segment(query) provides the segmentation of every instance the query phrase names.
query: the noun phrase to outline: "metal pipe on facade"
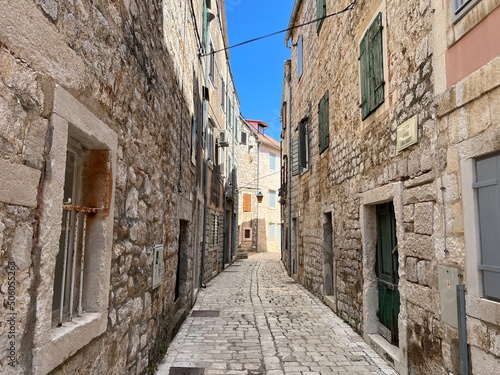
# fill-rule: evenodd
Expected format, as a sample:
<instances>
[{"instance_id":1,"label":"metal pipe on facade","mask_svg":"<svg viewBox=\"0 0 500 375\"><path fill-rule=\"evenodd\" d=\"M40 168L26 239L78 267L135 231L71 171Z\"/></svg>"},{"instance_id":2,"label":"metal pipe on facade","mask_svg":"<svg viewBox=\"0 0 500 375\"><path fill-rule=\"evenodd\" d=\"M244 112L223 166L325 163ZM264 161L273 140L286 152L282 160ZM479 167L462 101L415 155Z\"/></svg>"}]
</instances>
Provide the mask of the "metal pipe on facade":
<instances>
[{"instance_id":1,"label":"metal pipe on facade","mask_svg":"<svg viewBox=\"0 0 500 375\"><path fill-rule=\"evenodd\" d=\"M70 290L69 305L69 321L72 321L73 315L74 294L75 286L76 259L77 248L78 244L79 220L79 216L80 212L76 212L75 226L75 230L74 243L72 251L72 259L71 282Z\"/></svg>"},{"instance_id":2,"label":"metal pipe on facade","mask_svg":"<svg viewBox=\"0 0 500 375\"><path fill-rule=\"evenodd\" d=\"M256 212L256 222L257 220L256 227L256 252L259 252L259 204L257 201ZM260 146L261 142L257 139L257 189L258 193L259 191L259 184L260 164Z\"/></svg>"},{"instance_id":3,"label":"metal pipe on facade","mask_svg":"<svg viewBox=\"0 0 500 375\"><path fill-rule=\"evenodd\" d=\"M87 220L87 216L88 215L84 214L83 220L82 247L80 265L80 275L79 292L78 315L79 316L81 316L83 312L82 302L83 296L83 289L84 267L84 262L86 246L86 240Z\"/></svg>"},{"instance_id":4,"label":"metal pipe on facade","mask_svg":"<svg viewBox=\"0 0 500 375\"><path fill-rule=\"evenodd\" d=\"M465 286L462 284L456 286L457 300L458 327L459 345L460 372L460 375L468 375L469 373L468 347L467 340L466 314L465 291Z\"/></svg>"},{"instance_id":5,"label":"metal pipe on facade","mask_svg":"<svg viewBox=\"0 0 500 375\"><path fill-rule=\"evenodd\" d=\"M66 224L65 243L63 261L63 268L61 285L60 304L59 315L59 319L58 326L62 325L64 305L64 302L66 283L67 261L70 241L69 236L70 232L69 227L73 211L64 210L66 214ZM71 199L69 199L66 204L71 204Z\"/></svg>"},{"instance_id":6,"label":"metal pipe on facade","mask_svg":"<svg viewBox=\"0 0 500 375\"><path fill-rule=\"evenodd\" d=\"M288 227L287 233L288 241L287 245L288 249L288 269L290 274L292 274L292 230L291 228L292 220L292 157L291 153L292 149L292 133L291 129L292 119L292 97L291 74L291 61L290 62L289 71L287 75L288 87L289 87L288 120L288 158L287 189L288 211Z\"/></svg>"}]
</instances>

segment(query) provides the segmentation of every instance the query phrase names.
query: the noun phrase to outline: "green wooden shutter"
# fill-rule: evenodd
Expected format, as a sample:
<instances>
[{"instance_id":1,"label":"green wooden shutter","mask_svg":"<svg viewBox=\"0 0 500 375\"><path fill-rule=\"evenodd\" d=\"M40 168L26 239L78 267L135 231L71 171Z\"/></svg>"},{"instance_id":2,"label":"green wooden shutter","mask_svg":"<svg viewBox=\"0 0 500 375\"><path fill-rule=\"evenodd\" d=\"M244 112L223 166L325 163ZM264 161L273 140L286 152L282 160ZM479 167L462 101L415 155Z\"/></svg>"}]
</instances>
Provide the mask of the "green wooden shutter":
<instances>
[{"instance_id":1,"label":"green wooden shutter","mask_svg":"<svg viewBox=\"0 0 500 375\"><path fill-rule=\"evenodd\" d=\"M362 119L364 119L382 103L384 102L384 84L385 86L383 63L382 13L379 13L367 31L360 44L360 69L361 91L361 105Z\"/></svg>"},{"instance_id":2,"label":"green wooden shutter","mask_svg":"<svg viewBox=\"0 0 500 375\"><path fill-rule=\"evenodd\" d=\"M319 33L323 23L324 19L323 17L327 16L326 15L326 0L317 0L317 33Z\"/></svg>"},{"instance_id":3,"label":"green wooden shutter","mask_svg":"<svg viewBox=\"0 0 500 375\"><path fill-rule=\"evenodd\" d=\"M318 110L319 134L319 150L320 154L328 148L329 142L329 94L327 91L319 103Z\"/></svg>"},{"instance_id":4,"label":"green wooden shutter","mask_svg":"<svg viewBox=\"0 0 500 375\"><path fill-rule=\"evenodd\" d=\"M292 157L291 162L292 160L292 175L294 176L299 175L300 171L299 162L299 154L298 156L299 150L299 141L297 136L295 136L292 140L292 145L291 149L292 153L291 155Z\"/></svg>"},{"instance_id":5,"label":"green wooden shutter","mask_svg":"<svg viewBox=\"0 0 500 375\"><path fill-rule=\"evenodd\" d=\"M307 146L308 142L307 141L307 122L303 121L299 123L299 167L301 172L308 168L307 163Z\"/></svg>"},{"instance_id":6,"label":"green wooden shutter","mask_svg":"<svg viewBox=\"0 0 500 375\"><path fill-rule=\"evenodd\" d=\"M370 28L371 39L370 42L370 50L371 56L370 60L373 65L373 69L370 69L372 73L371 80L372 78L372 101L371 110L373 110L379 106L384 100L384 85L383 56L382 33L382 13L379 13Z\"/></svg>"},{"instance_id":7,"label":"green wooden shutter","mask_svg":"<svg viewBox=\"0 0 500 375\"><path fill-rule=\"evenodd\" d=\"M207 51L208 49L208 26L207 11L208 13L207 6L207 2L203 0L203 15L202 22L203 20L202 31L202 42L204 50Z\"/></svg>"},{"instance_id":8,"label":"green wooden shutter","mask_svg":"<svg viewBox=\"0 0 500 375\"><path fill-rule=\"evenodd\" d=\"M370 78L369 70L370 72L369 63L368 42L368 35L366 34L361 41L360 46L360 58L359 56L360 64L361 104L360 105L362 113L362 119L366 118L370 111L369 105L370 101Z\"/></svg>"}]
</instances>

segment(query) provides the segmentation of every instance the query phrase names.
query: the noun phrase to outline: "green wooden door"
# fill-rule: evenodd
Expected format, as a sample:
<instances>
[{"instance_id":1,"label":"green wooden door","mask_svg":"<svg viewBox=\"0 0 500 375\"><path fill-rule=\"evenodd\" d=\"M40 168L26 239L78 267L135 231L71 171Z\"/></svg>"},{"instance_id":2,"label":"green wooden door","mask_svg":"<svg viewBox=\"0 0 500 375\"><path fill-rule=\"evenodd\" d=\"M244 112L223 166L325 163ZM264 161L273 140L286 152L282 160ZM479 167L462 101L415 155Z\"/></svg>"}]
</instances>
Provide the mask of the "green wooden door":
<instances>
[{"instance_id":1,"label":"green wooden door","mask_svg":"<svg viewBox=\"0 0 500 375\"><path fill-rule=\"evenodd\" d=\"M377 221L377 265L379 308L380 334L392 344L398 345L398 317L400 306L400 301L398 289L398 258L396 232L394 209L393 203L389 202L376 207Z\"/></svg>"}]
</instances>

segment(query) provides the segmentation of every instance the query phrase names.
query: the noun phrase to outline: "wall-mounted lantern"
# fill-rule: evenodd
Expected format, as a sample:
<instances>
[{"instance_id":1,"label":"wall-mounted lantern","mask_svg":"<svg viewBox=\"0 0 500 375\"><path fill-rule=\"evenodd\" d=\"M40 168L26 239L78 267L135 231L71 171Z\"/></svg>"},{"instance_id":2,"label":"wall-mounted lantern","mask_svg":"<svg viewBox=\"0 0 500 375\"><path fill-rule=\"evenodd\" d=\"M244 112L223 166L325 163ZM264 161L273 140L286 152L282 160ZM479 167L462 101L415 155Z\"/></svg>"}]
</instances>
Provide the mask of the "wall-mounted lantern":
<instances>
[{"instance_id":1,"label":"wall-mounted lantern","mask_svg":"<svg viewBox=\"0 0 500 375\"><path fill-rule=\"evenodd\" d=\"M263 199L263 193L262 195L261 191L259 191L256 196L257 198L258 203L261 203Z\"/></svg>"}]
</instances>

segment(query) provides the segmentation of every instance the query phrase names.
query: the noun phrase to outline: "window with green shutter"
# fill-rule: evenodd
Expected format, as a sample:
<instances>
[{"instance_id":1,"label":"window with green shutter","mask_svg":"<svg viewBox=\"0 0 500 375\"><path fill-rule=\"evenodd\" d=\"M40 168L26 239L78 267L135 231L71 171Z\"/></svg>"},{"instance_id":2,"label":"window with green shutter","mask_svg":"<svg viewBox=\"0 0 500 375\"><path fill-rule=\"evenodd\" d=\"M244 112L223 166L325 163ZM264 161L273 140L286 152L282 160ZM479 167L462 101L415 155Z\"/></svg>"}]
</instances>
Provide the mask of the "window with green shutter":
<instances>
[{"instance_id":1,"label":"window with green shutter","mask_svg":"<svg viewBox=\"0 0 500 375\"><path fill-rule=\"evenodd\" d=\"M300 174L299 160L299 140L298 136L292 137L291 154L292 160L291 158L292 164L292 176L295 176Z\"/></svg>"},{"instance_id":2,"label":"window with green shutter","mask_svg":"<svg viewBox=\"0 0 500 375\"><path fill-rule=\"evenodd\" d=\"M324 20L324 18L326 15L326 0L317 0L317 33L319 34L320 31Z\"/></svg>"},{"instance_id":3,"label":"window with green shutter","mask_svg":"<svg viewBox=\"0 0 500 375\"><path fill-rule=\"evenodd\" d=\"M299 133L299 163L300 173L307 171L309 166L309 144L308 133L307 118L306 118L300 122L298 127Z\"/></svg>"},{"instance_id":4,"label":"window with green shutter","mask_svg":"<svg viewBox=\"0 0 500 375\"><path fill-rule=\"evenodd\" d=\"M323 97L320 101L318 107L318 113L319 135L319 152L320 154L328 148L329 142L329 94L330 93L326 92Z\"/></svg>"},{"instance_id":5,"label":"window with green shutter","mask_svg":"<svg viewBox=\"0 0 500 375\"><path fill-rule=\"evenodd\" d=\"M362 119L364 119L380 105L384 102L384 87L383 50L382 31L383 27L382 22L382 13L379 13L365 34L360 44L360 62L361 106Z\"/></svg>"}]
</instances>

